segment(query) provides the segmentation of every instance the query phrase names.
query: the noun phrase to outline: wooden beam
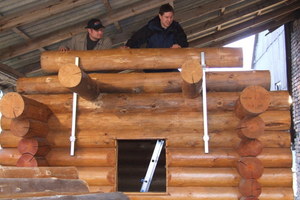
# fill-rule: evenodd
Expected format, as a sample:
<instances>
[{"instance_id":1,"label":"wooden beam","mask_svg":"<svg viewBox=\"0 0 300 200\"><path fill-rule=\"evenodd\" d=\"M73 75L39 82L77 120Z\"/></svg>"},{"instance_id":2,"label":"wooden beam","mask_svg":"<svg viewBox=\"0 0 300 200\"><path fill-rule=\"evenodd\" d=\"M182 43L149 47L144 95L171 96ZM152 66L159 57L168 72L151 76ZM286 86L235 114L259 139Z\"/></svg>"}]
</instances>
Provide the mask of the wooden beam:
<instances>
[{"instance_id":1,"label":"wooden beam","mask_svg":"<svg viewBox=\"0 0 300 200\"><path fill-rule=\"evenodd\" d=\"M0 60L4 60L35 50L39 48L63 41L81 32L86 31L82 28L86 25L86 21L64 28L59 31L56 31L51 33L32 40L28 43L15 45L4 49L0 51ZM102 16L100 17L104 25L109 25L116 21L119 21L126 18L142 13L146 11L157 7L165 3L170 2L174 0L150 0L146 2L142 1L133 4L129 6L123 7L119 9L113 10L111 14Z\"/></svg>"},{"instance_id":2,"label":"wooden beam","mask_svg":"<svg viewBox=\"0 0 300 200\"><path fill-rule=\"evenodd\" d=\"M192 38L193 36L200 35L209 29L213 29L224 24L229 24L242 19L245 19L245 17L249 17L253 16L252 18L256 17L257 10L267 10L275 6L277 6L287 2L287 0L280 1L276 0L271 0L267 1L263 1L249 6L242 9L236 10L234 12L228 11L229 12L223 15L207 21L203 21L202 23L198 24L195 26L190 26L189 28L185 29L185 31L189 38Z\"/></svg>"},{"instance_id":3,"label":"wooden beam","mask_svg":"<svg viewBox=\"0 0 300 200\"><path fill-rule=\"evenodd\" d=\"M36 21L41 19L46 18L67 10L72 9L91 2L96 1L94 0L75 0L77 1L71 0L52 0L35 7L13 14L5 16L1 19L0 30L0 32L16 27Z\"/></svg>"},{"instance_id":4,"label":"wooden beam","mask_svg":"<svg viewBox=\"0 0 300 200\"><path fill-rule=\"evenodd\" d=\"M111 13L112 12L112 8L110 4L109 0L102 0L102 2L108 11L108 13ZM122 29L118 21L114 22L114 25L118 31L118 32L122 32Z\"/></svg>"},{"instance_id":5,"label":"wooden beam","mask_svg":"<svg viewBox=\"0 0 300 200\"><path fill-rule=\"evenodd\" d=\"M300 3L299 1L292 4L279 9L264 15L260 16L257 17L251 20L241 24L236 25L232 27L215 33L190 42L190 46L194 47L196 46L198 47L199 45L204 46L208 45L209 43L216 42L221 40L225 37L229 37L237 34L247 30L250 30L256 26L263 25L261 24L267 23L281 16L285 15L294 11L300 8Z\"/></svg>"},{"instance_id":6,"label":"wooden beam","mask_svg":"<svg viewBox=\"0 0 300 200\"><path fill-rule=\"evenodd\" d=\"M1 79L6 81L11 84L14 84L15 86L16 79L20 77L24 77L24 74L21 73L8 66L4 64L0 63L0 75Z\"/></svg>"},{"instance_id":7,"label":"wooden beam","mask_svg":"<svg viewBox=\"0 0 300 200\"><path fill-rule=\"evenodd\" d=\"M294 20L296 17L296 13L294 12L291 14L290 14L279 20L276 19L272 21L254 28L250 30L246 30L242 32L237 34L230 37L227 37L222 40L215 42L210 43L209 45L201 46L202 47L221 47L227 44L234 42L252 35L263 31L269 29L277 28L282 25Z\"/></svg>"}]
</instances>

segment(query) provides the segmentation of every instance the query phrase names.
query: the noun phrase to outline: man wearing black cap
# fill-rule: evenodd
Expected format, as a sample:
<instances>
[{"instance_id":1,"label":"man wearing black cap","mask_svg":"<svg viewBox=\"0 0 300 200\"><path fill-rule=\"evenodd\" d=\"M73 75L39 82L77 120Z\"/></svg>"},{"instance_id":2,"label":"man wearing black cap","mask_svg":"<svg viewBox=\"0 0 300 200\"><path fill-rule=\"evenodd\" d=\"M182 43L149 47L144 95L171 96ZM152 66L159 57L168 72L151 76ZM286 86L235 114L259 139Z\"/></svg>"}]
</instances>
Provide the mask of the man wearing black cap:
<instances>
[{"instance_id":1,"label":"man wearing black cap","mask_svg":"<svg viewBox=\"0 0 300 200\"><path fill-rule=\"evenodd\" d=\"M94 50L107 49L111 48L112 44L111 39L108 37L104 37L104 27L99 19L90 19L86 27L87 33L80 34L75 36L69 41L64 45L59 47L60 52L61 51L76 50Z\"/></svg>"}]
</instances>

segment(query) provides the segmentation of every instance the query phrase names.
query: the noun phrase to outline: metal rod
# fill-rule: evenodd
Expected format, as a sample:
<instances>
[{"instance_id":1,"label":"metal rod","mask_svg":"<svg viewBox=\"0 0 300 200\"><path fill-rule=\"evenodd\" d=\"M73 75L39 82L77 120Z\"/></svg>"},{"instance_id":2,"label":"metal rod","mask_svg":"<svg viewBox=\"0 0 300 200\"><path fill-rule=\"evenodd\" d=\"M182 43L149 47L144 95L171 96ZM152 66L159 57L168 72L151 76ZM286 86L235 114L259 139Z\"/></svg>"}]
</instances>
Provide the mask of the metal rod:
<instances>
[{"instance_id":1,"label":"metal rod","mask_svg":"<svg viewBox=\"0 0 300 200\"><path fill-rule=\"evenodd\" d=\"M71 130L70 143L71 141L70 155L73 156L75 155L75 149L76 133L76 124L77 108L77 101L78 97L77 93L73 93L73 97L72 112L72 125ZM79 66L79 57L75 57L75 65L78 66Z\"/></svg>"},{"instance_id":2,"label":"metal rod","mask_svg":"<svg viewBox=\"0 0 300 200\"><path fill-rule=\"evenodd\" d=\"M208 130L207 105L206 88L206 68L205 57L205 53L203 52L201 52L201 63L203 70L202 85L202 89L203 113L203 127L204 133L203 137L204 143L204 151L205 153L209 153L209 142L208 144L209 139Z\"/></svg>"}]
</instances>

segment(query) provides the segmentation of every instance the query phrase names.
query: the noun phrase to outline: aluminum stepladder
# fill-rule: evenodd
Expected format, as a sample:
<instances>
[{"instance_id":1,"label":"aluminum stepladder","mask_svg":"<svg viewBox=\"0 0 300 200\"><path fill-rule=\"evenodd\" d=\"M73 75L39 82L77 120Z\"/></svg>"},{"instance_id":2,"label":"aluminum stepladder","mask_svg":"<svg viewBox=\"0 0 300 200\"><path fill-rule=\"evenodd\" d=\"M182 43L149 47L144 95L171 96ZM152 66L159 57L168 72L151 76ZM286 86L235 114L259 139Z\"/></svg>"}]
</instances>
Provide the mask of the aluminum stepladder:
<instances>
[{"instance_id":1,"label":"aluminum stepladder","mask_svg":"<svg viewBox=\"0 0 300 200\"><path fill-rule=\"evenodd\" d=\"M142 179L143 184L142 185L140 192L148 192L149 190L156 167L157 163L159 159L160 154L164 144L164 140L157 140L156 143L151 159L149 165L144 179Z\"/></svg>"}]
</instances>

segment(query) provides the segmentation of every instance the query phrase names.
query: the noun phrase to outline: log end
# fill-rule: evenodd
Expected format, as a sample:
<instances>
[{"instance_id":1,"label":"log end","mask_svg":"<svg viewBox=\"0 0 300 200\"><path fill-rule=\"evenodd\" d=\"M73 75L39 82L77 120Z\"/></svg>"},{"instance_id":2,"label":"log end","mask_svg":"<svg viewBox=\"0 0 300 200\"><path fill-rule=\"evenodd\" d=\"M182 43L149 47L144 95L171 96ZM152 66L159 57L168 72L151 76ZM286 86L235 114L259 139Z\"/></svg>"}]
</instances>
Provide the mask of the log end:
<instances>
[{"instance_id":1,"label":"log end","mask_svg":"<svg viewBox=\"0 0 300 200\"><path fill-rule=\"evenodd\" d=\"M67 64L69 65L65 65L60 68L58 74L58 78L61 84L66 87L69 88L73 88L79 85L82 79L82 72L80 68L74 64Z\"/></svg>"},{"instance_id":2,"label":"log end","mask_svg":"<svg viewBox=\"0 0 300 200\"><path fill-rule=\"evenodd\" d=\"M181 76L184 81L190 84L195 84L201 81L202 79L203 74L202 67L199 62L199 60L193 59L194 60L189 60L184 63L181 67Z\"/></svg>"},{"instance_id":3,"label":"log end","mask_svg":"<svg viewBox=\"0 0 300 200\"><path fill-rule=\"evenodd\" d=\"M35 167L44 166L48 166L48 164L45 158L43 157L36 157L28 153L24 153L26 154L22 154L22 155L18 160L16 166L19 167Z\"/></svg>"},{"instance_id":4,"label":"log end","mask_svg":"<svg viewBox=\"0 0 300 200\"><path fill-rule=\"evenodd\" d=\"M261 186L259 182L255 179L241 179L240 183L239 184L239 190L241 194L245 197L258 197L261 193Z\"/></svg>"},{"instance_id":5,"label":"log end","mask_svg":"<svg viewBox=\"0 0 300 200\"><path fill-rule=\"evenodd\" d=\"M253 157L258 155L262 152L263 148L263 146L261 142L259 140L255 139L243 139L240 143L237 149L238 154L241 156L253 156Z\"/></svg>"},{"instance_id":6,"label":"log end","mask_svg":"<svg viewBox=\"0 0 300 200\"><path fill-rule=\"evenodd\" d=\"M253 117L249 118L245 118L242 120L240 122L238 126L238 130L237 132L239 137L243 139L256 139L261 136L264 132L265 128L265 124L263 120L259 117Z\"/></svg>"},{"instance_id":7,"label":"log end","mask_svg":"<svg viewBox=\"0 0 300 200\"><path fill-rule=\"evenodd\" d=\"M241 176L242 177L246 179L257 179L261 177L263 173L264 169L262 162L257 158L255 157L243 157L238 161L237 165L237 169L239 173Z\"/></svg>"},{"instance_id":8,"label":"log end","mask_svg":"<svg viewBox=\"0 0 300 200\"><path fill-rule=\"evenodd\" d=\"M0 110L2 114L6 117L11 119L16 118L22 115L24 111L25 107L25 103L23 98L19 93L15 92L10 92L3 96L0 103Z\"/></svg>"},{"instance_id":9,"label":"log end","mask_svg":"<svg viewBox=\"0 0 300 200\"><path fill-rule=\"evenodd\" d=\"M239 101L242 107L246 112L248 115L252 116L256 116L262 113L267 110L270 104L270 95L268 91L264 88L260 86L249 86L243 90L240 96Z\"/></svg>"},{"instance_id":10,"label":"log end","mask_svg":"<svg viewBox=\"0 0 300 200\"><path fill-rule=\"evenodd\" d=\"M30 127L30 123L28 119L17 118L12 120L10 125L10 129L13 135L20 137L24 137L28 132Z\"/></svg>"}]
</instances>

